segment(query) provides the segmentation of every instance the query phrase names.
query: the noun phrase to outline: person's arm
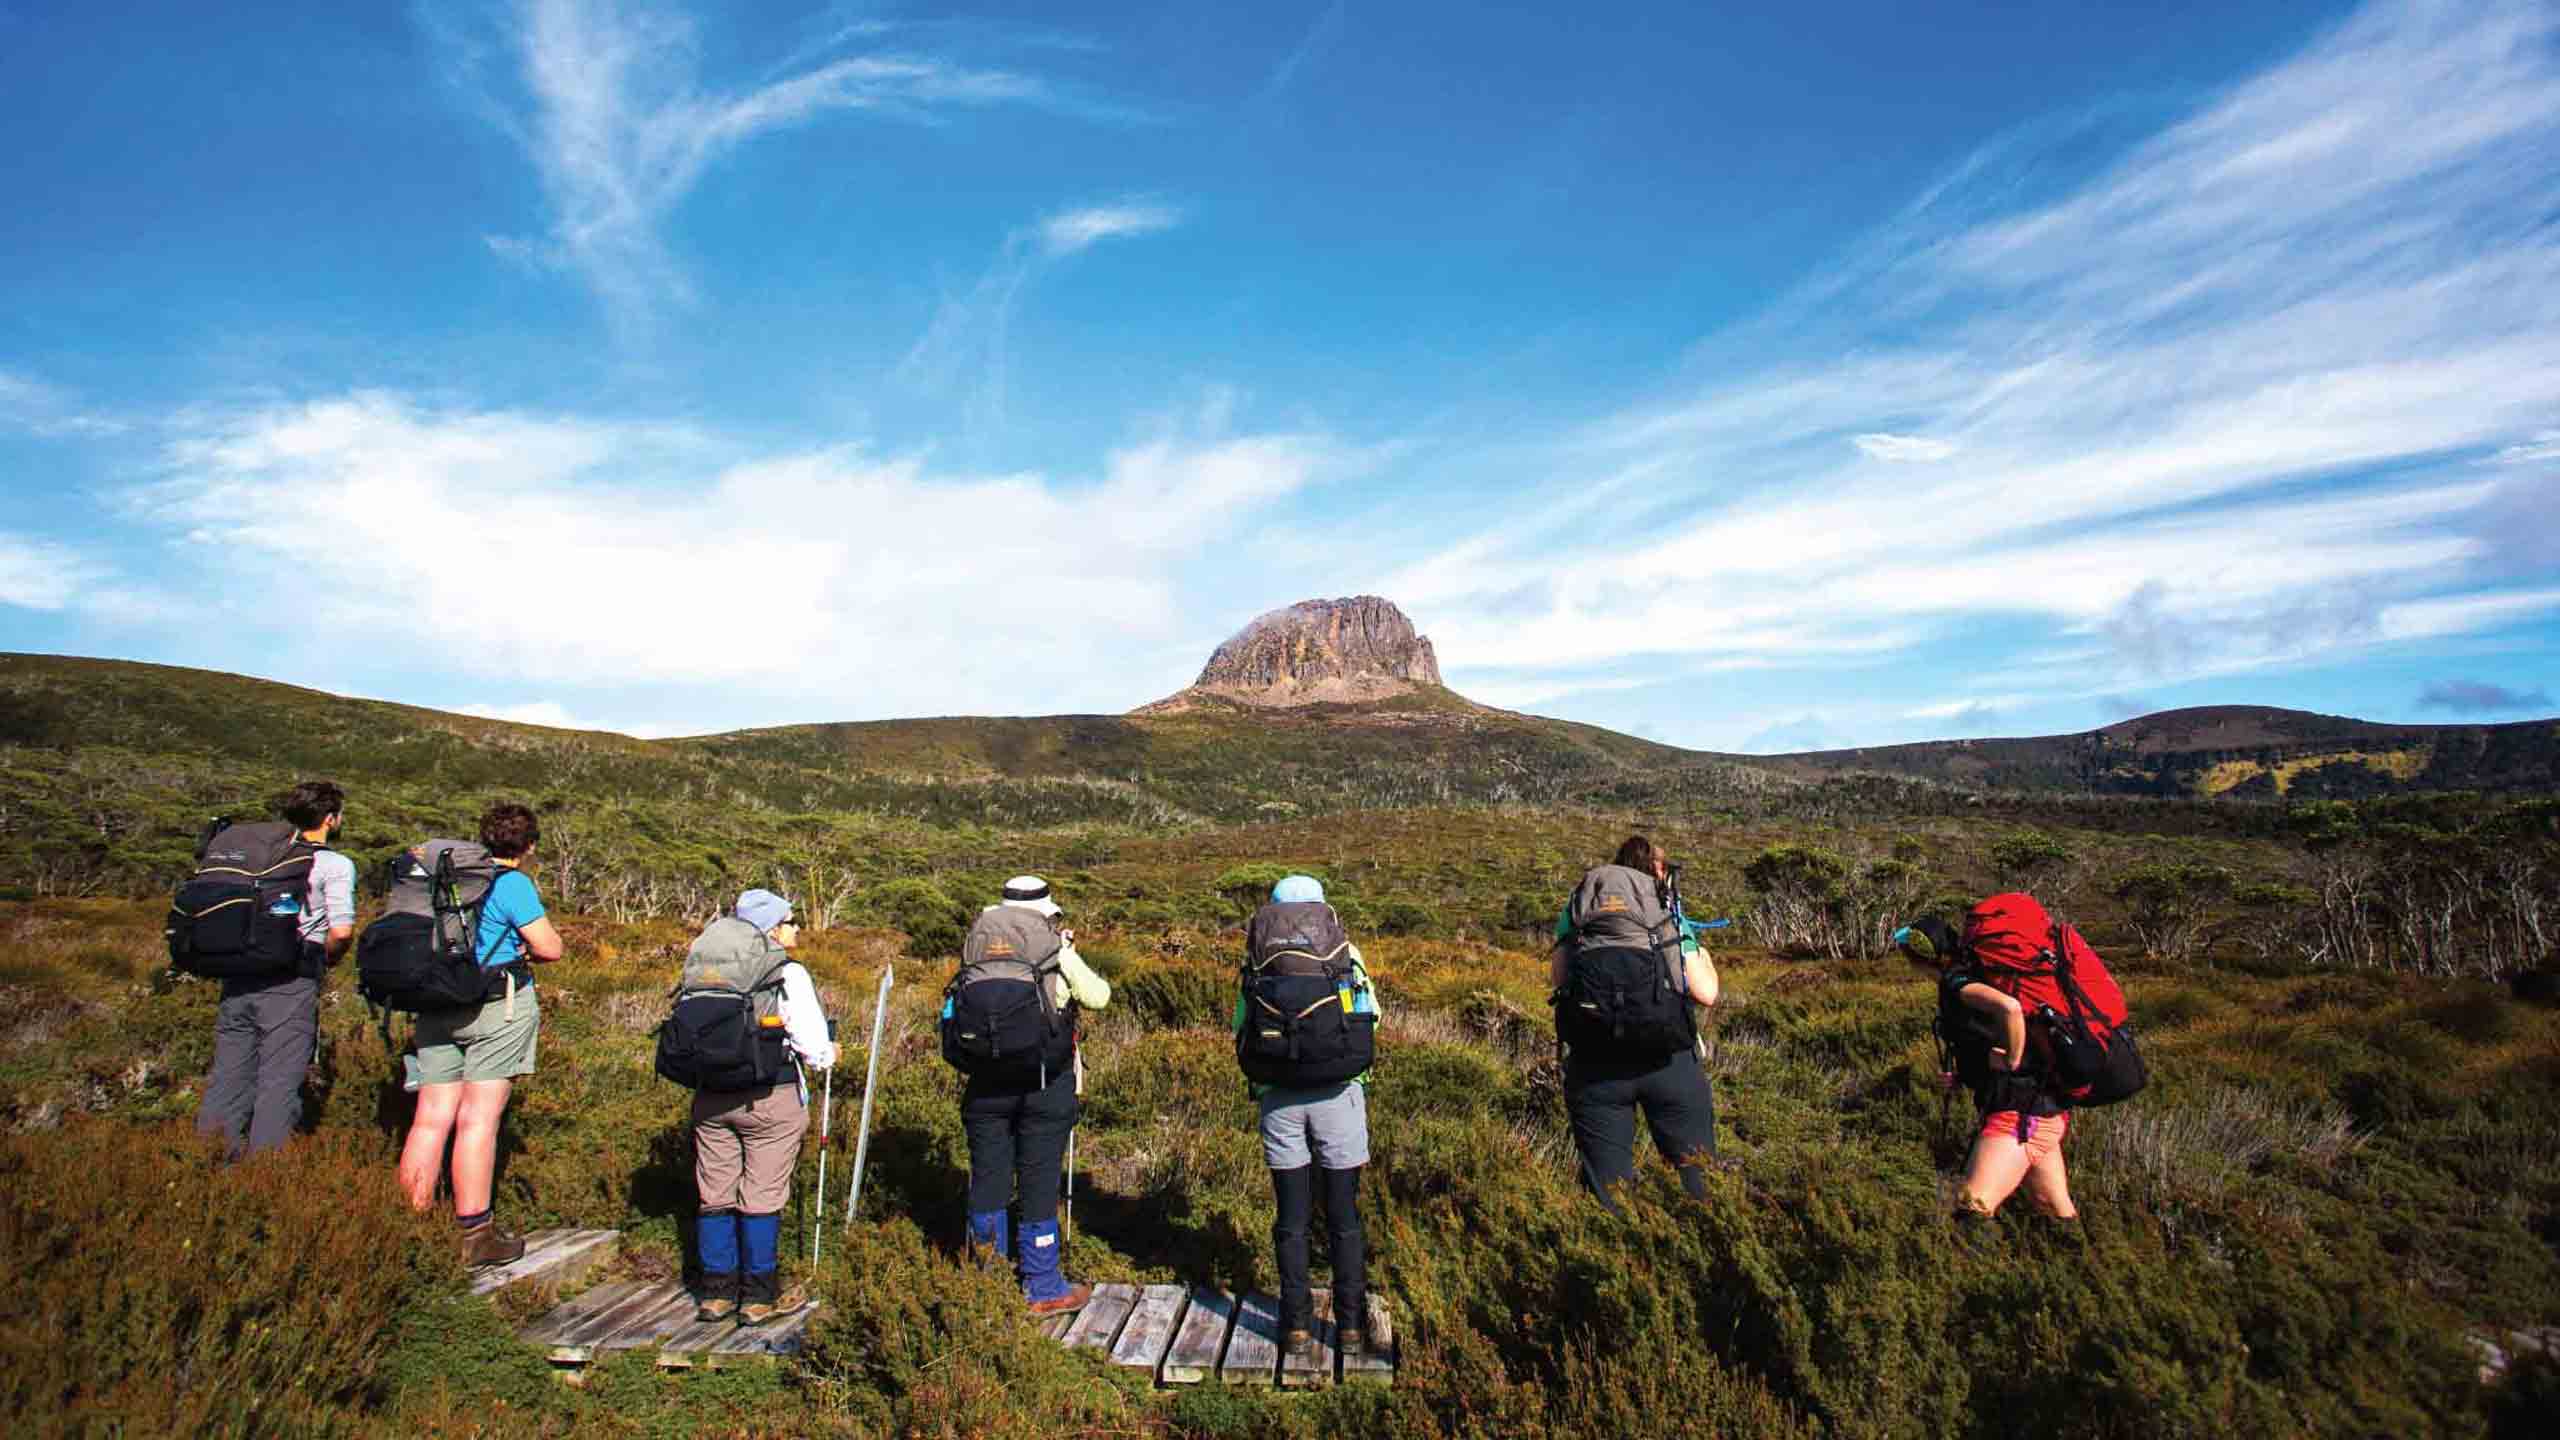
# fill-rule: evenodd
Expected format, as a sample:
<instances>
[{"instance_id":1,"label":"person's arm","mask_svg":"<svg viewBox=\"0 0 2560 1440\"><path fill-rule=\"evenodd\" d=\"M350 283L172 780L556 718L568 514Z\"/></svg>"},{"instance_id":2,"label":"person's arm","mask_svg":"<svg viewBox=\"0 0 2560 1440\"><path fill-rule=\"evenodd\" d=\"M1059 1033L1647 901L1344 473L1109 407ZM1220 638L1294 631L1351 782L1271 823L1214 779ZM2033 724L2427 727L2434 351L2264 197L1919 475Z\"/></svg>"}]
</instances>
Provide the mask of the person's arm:
<instances>
[{"instance_id":1,"label":"person's arm","mask_svg":"<svg viewBox=\"0 0 2560 1440\"><path fill-rule=\"evenodd\" d=\"M565 952L564 941L549 919L531 879L520 871L512 870L508 872L521 880L521 901L505 905L504 916L519 935L526 957L535 962L549 962L559 960Z\"/></svg>"},{"instance_id":2,"label":"person's arm","mask_svg":"<svg viewBox=\"0 0 2560 1440\"><path fill-rule=\"evenodd\" d=\"M1084 962L1069 938L1063 942L1059 955L1060 976L1066 984L1071 999L1079 1006L1087 1010L1099 1011L1107 1007L1111 994L1109 983Z\"/></svg>"},{"instance_id":3,"label":"person's arm","mask_svg":"<svg viewBox=\"0 0 2560 1440\"><path fill-rule=\"evenodd\" d=\"M785 1023L787 1044L811 1068L825 1070L833 1068L838 1058L838 1047L830 1036L828 1024L811 978L804 967L795 962L783 966L781 973L783 992L781 1011Z\"/></svg>"},{"instance_id":4,"label":"person's arm","mask_svg":"<svg viewBox=\"0 0 2560 1440\"><path fill-rule=\"evenodd\" d=\"M2003 1024L2006 1046L1992 1049L1989 1062L1995 1070L2014 1071L2024 1054L2027 1038L2024 1011L2016 999L1986 984L1973 982L1965 985L1959 993L1962 1002L1972 1008L1994 1016Z\"/></svg>"},{"instance_id":5,"label":"person's arm","mask_svg":"<svg viewBox=\"0 0 2560 1440\"><path fill-rule=\"evenodd\" d=\"M335 965L353 942L355 913L355 868L352 860L335 852L322 852L340 862L320 870L320 909L328 924L324 941L324 963Z\"/></svg>"},{"instance_id":6,"label":"person's arm","mask_svg":"<svg viewBox=\"0 0 2560 1440\"><path fill-rule=\"evenodd\" d=\"M1561 989L1566 983L1571 929L1570 906L1560 912L1554 930L1554 941L1549 958L1550 983L1552 989Z\"/></svg>"},{"instance_id":7,"label":"person's arm","mask_svg":"<svg viewBox=\"0 0 2560 1440\"><path fill-rule=\"evenodd\" d=\"M1713 1007L1720 997L1720 978L1705 947L1701 945L1685 951L1685 982L1690 1000L1702 1006Z\"/></svg>"},{"instance_id":8,"label":"person's arm","mask_svg":"<svg viewBox=\"0 0 2560 1440\"><path fill-rule=\"evenodd\" d=\"M1349 953L1353 968L1353 978L1355 997L1353 1008L1383 1018L1383 1009L1374 980L1366 968L1365 959L1355 943L1350 945Z\"/></svg>"}]
</instances>

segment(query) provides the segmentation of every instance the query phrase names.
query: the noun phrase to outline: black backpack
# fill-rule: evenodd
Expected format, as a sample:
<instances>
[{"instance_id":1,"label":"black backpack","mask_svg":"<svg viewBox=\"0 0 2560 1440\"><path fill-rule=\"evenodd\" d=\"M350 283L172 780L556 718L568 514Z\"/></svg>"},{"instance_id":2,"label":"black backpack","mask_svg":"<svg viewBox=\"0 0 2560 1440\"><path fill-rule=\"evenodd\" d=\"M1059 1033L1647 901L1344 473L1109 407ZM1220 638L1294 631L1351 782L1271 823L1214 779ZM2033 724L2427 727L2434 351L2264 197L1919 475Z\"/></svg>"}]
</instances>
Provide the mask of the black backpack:
<instances>
[{"instance_id":1,"label":"black backpack","mask_svg":"<svg viewBox=\"0 0 2560 1440\"><path fill-rule=\"evenodd\" d=\"M197 869L176 891L163 930L173 969L216 980L294 975L303 968L302 922L313 859L319 849L287 821L236 823L224 816L208 823L196 849Z\"/></svg>"},{"instance_id":2,"label":"black backpack","mask_svg":"<svg viewBox=\"0 0 2560 1440\"><path fill-rule=\"evenodd\" d=\"M1236 1037L1237 1058L1247 1077L1257 1083L1292 1088L1310 1088L1348 1081L1373 1068L1377 1014L1354 1009L1355 979L1350 943L1335 910L1321 902L1276 902L1262 906L1247 924L1247 953L1239 976L1246 1012Z\"/></svg>"},{"instance_id":3,"label":"black backpack","mask_svg":"<svg viewBox=\"0 0 2560 1440\"><path fill-rule=\"evenodd\" d=\"M433 840L386 862L387 911L366 927L356 946L358 991L366 1000L388 1011L416 1013L466 1008L482 1004L513 967L484 969L478 938L482 913L500 872L483 847L464 841Z\"/></svg>"},{"instance_id":4,"label":"black backpack","mask_svg":"<svg viewBox=\"0 0 2560 1440\"><path fill-rule=\"evenodd\" d=\"M962 965L946 989L940 1025L941 1048L946 1061L967 1075L1017 1081L1036 1076L1040 1084L1073 1061L1075 1038L1070 1009L1056 1005L1051 986L1059 971L1063 944L1052 921L1026 907L998 905L981 912L964 943Z\"/></svg>"},{"instance_id":5,"label":"black backpack","mask_svg":"<svg viewBox=\"0 0 2560 1440\"><path fill-rule=\"evenodd\" d=\"M1656 1062L1695 1043L1678 927L1656 878L1627 867L1608 865L1594 869L1578 884L1567 913L1571 925L1564 985L1555 998L1558 1039L1584 1060Z\"/></svg>"},{"instance_id":6,"label":"black backpack","mask_svg":"<svg viewBox=\"0 0 2560 1440\"><path fill-rule=\"evenodd\" d=\"M792 1079L798 1074L778 1008L788 953L768 941L745 920L723 916L696 941L674 995L673 1009L657 1030L656 1074L694 1090L727 1093L763 1089Z\"/></svg>"}]
</instances>

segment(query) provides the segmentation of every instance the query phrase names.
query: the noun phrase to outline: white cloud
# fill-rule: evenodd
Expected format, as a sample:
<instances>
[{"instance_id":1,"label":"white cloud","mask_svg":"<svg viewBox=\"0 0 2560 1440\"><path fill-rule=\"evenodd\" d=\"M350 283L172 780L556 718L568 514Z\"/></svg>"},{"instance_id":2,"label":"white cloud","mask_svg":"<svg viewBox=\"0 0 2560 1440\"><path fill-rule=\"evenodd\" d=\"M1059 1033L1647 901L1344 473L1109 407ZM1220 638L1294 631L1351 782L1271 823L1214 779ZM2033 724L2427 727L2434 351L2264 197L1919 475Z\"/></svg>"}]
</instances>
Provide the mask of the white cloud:
<instances>
[{"instance_id":1,"label":"white cloud","mask_svg":"<svg viewBox=\"0 0 2560 1440\"><path fill-rule=\"evenodd\" d=\"M1180 212L1164 205L1139 202L1081 208L1052 216L1040 222L1039 231L1042 247L1050 256L1061 257L1078 253L1103 240L1139 236L1162 231L1180 223Z\"/></svg>"},{"instance_id":2,"label":"white cloud","mask_svg":"<svg viewBox=\"0 0 2560 1440\"><path fill-rule=\"evenodd\" d=\"M1577 667L1675 654L1833 662L1999 624L2025 636L2022 653L2074 633L2100 642L2100 668L2149 682L2301 660L2539 613L2494 577L2538 581L2512 536L2519 497L2462 463L2560 415L2560 242L2542 198L2560 189L2560 11L2524 0L2461 5L2383 2L2144 141L2067 194L2020 209L2014 177L2073 164L2078 134L2003 141L1758 321L1698 346L1679 385L1584 427L1555 453L1555 480L1487 506L1503 519L1406 564L1379 587L1429 617L1445 664ZM2027 668L2024 687L2111 686L2122 679Z\"/></svg>"},{"instance_id":3,"label":"white cloud","mask_svg":"<svg viewBox=\"0 0 2560 1440\"><path fill-rule=\"evenodd\" d=\"M125 421L89 410L72 392L23 373L0 368L0 429L18 429L42 438L89 437L121 434L129 428Z\"/></svg>"},{"instance_id":4,"label":"white cloud","mask_svg":"<svg viewBox=\"0 0 2560 1440\"><path fill-rule=\"evenodd\" d=\"M923 123L952 108L1043 101L1048 92L1032 77L912 54L874 53L809 64L743 89L706 88L697 73L702 47L690 16L668 7L593 0L528 0L514 17L504 40L516 63L518 95L479 94L478 103L523 147L541 179L551 214L542 240L486 236L492 251L517 263L552 262L578 270L626 327L643 326L656 306L690 297L690 282L660 236L662 225L717 160L761 134L804 124L830 112L857 111ZM430 16L430 25L469 84L488 87L476 43L465 29ZM840 29L830 46L877 37L877 29Z\"/></svg>"},{"instance_id":5,"label":"white cloud","mask_svg":"<svg viewBox=\"0 0 2560 1440\"><path fill-rule=\"evenodd\" d=\"M931 475L920 461L835 448L739 455L684 429L499 412L430 409L393 394L362 393L327 402L249 412L204 426L170 448L168 478L128 498L134 523L175 528L186 558L250 575L290 558L330 603L313 623L352 644L405 635L424 667L535 689L717 689L836 714L1031 713L1120 708L1152 696L1127 663L1216 622L1183 603L1183 577L1203 561L1201 538L1227 534L1260 507L1356 465L1358 458L1308 433L1145 439L1112 452L1098 478ZM567 724L565 702L545 701L501 717ZM315 558L304 539L314 532L335 537Z\"/></svg>"},{"instance_id":6,"label":"white cloud","mask_svg":"<svg viewBox=\"0 0 2560 1440\"><path fill-rule=\"evenodd\" d=\"M596 729L601 727L587 725L574 719L565 707L554 701L539 701L509 706L499 706L477 703L456 707L455 713L511 723L574 730Z\"/></svg>"},{"instance_id":7,"label":"white cloud","mask_svg":"<svg viewBox=\"0 0 2560 1440\"><path fill-rule=\"evenodd\" d=\"M2510 465L2533 464L2560 460L2560 430L2547 430L2534 435L2531 440L2507 446L2495 453L2491 458L2491 463Z\"/></svg>"},{"instance_id":8,"label":"white cloud","mask_svg":"<svg viewBox=\"0 0 2560 1440\"><path fill-rule=\"evenodd\" d=\"M1956 445L1943 440L1881 432L1858 434L1852 440L1856 448L1871 458L1884 462L1925 463L1946 460L1956 453Z\"/></svg>"},{"instance_id":9,"label":"white cloud","mask_svg":"<svg viewBox=\"0 0 2560 1440\"><path fill-rule=\"evenodd\" d=\"M66 609L106 578L106 572L70 549L56 543L0 534L0 604L48 612Z\"/></svg>"}]
</instances>

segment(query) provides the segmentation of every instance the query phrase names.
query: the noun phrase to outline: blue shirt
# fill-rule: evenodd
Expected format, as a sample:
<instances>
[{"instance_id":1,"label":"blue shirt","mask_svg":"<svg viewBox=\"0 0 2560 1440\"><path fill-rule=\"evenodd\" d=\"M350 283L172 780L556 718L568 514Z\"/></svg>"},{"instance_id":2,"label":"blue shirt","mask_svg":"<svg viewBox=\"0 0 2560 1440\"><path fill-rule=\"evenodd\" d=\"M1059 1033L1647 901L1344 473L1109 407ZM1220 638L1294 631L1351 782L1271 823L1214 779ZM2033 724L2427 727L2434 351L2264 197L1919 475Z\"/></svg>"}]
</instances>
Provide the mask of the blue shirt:
<instances>
[{"instance_id":1,"label":"blue shirt","mask_svg":"<svg viewBox=\"0 0 2560 1440\"><path fill-rule=\"evenodd\" d=\"M483 968L503 966L518 960L523 948L518 928L544 918L547 914L530 877L515 869L503 869L491 887L481 911L477 939L478 950Z\"/></svg>"}]
</instances>

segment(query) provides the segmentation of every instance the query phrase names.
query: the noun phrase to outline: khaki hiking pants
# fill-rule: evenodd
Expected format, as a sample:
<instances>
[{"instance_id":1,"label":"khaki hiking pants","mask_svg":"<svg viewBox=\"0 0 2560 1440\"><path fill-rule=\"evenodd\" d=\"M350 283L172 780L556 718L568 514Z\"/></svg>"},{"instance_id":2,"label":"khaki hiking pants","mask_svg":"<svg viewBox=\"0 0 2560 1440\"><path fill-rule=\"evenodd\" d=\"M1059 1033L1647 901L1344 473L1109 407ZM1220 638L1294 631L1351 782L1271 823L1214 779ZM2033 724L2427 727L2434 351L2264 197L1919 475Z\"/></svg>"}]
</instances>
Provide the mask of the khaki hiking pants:
<instances>
[{"instance_id":1,"label":"khaki hiking pants","mask_svg":"<svg viewBox=\"0 0 2560 1440\"><path fill-rule=\"evenodd\" d=\"M787 1081L764 1089L740 1092L696 1092L691 1109L699 1206L704 1213L726 1209L749 1215L776 1214L785 1208L808 1115L795 1084Z\"/></svg>"}]
</instances>

